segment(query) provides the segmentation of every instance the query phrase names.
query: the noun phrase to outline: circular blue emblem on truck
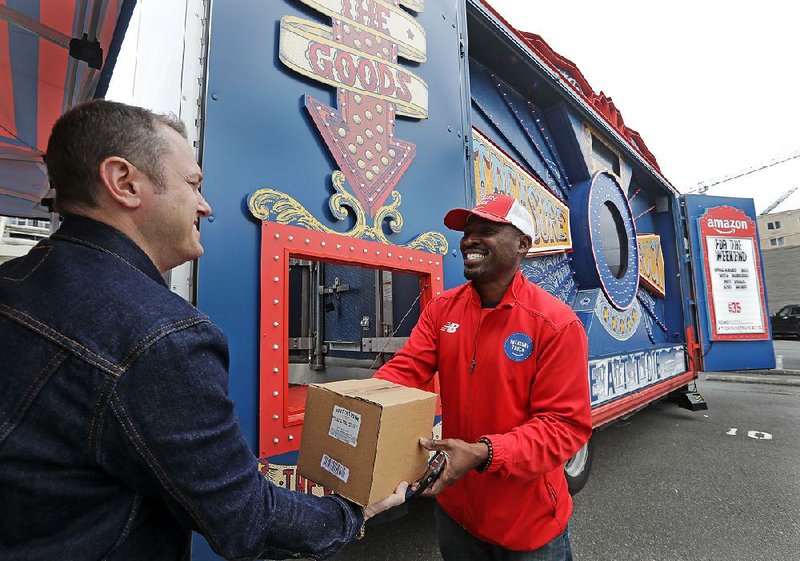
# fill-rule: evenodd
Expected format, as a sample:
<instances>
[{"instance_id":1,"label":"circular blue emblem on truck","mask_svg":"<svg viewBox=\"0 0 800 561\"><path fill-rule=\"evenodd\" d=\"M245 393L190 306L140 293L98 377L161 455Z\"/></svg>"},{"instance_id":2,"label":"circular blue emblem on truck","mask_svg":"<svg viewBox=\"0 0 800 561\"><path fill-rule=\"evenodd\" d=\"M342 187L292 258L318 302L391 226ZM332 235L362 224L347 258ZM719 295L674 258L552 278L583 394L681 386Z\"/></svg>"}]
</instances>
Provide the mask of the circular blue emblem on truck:
<instances>
[{"instance_id":1,"label":"circular blue emblem on truck","mask_svg":"<svg viewBox=\"0 0 800 561\"><path fill-rule=\"evenodd\" d=\"M517 332L510 335L506 340L504 346L504 350L507 357L513 361L518 362L525 360L530 357L533 351L533 341L526 333Z\"/></svg>"}]
</instances>

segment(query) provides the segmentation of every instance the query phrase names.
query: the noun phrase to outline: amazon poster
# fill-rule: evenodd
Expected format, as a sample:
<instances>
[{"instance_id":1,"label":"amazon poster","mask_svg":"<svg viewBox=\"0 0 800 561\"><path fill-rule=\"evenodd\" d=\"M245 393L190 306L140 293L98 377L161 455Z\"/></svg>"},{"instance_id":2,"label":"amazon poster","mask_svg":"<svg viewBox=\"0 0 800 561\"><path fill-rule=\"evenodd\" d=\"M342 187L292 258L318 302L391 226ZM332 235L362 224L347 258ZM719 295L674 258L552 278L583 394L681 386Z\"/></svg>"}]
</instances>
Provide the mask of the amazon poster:
<instances>
[{"instance_id":1,"label":"amazon poster","mask_svg":"<svg viewBox=\"0 0 800 561\"><path fill-rule=\"evenodd\" d=\"M712 330L712 339L733 339L768 338L767 320L758 257L755 224L742 211L729 207L716 207L708 211L700 220L709 308Z\"/></svg>"}]
</instances>

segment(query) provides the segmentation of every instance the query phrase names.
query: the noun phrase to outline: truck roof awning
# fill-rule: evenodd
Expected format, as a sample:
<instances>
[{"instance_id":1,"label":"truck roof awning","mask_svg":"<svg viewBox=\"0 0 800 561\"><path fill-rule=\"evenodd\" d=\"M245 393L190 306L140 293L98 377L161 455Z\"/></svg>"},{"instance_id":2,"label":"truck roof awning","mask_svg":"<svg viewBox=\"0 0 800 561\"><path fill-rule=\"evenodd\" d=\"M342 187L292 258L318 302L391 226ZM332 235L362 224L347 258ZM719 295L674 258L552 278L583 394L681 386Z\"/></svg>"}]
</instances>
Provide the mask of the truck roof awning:
<instances>
[{"instance_id":1,"label":"truck roof awning","mask_svg":"<svg viewBox=\"0 0 800 561\"><path fill-rule=\"evenodd\" d=\"M48 210L39 204L49 190L43 157L52 125L62 112L79 102L104 95L136 0L0 0L0 215L27 217L48 217Z\"/></svg>"}]
</instances>

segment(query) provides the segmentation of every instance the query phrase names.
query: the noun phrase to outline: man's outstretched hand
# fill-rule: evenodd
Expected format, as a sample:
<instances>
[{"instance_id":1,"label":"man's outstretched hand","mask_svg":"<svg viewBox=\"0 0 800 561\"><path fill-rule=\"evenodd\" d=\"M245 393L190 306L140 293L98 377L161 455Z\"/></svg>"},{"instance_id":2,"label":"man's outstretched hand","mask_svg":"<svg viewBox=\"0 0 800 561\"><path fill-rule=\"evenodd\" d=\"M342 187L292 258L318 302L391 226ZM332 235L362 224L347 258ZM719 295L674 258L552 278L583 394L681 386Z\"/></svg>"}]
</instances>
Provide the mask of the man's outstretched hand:
<instances>
[{"instance_id":1,"label":"man's outstretched hand","mask_svg":"<svg viewBox=\"0 0 800 561\"><path fill-rule=\"evenodd\" d=\"M364 508L365 521L366 520L382 512L399 505L405 501L406 491L409 484L406 482L401 482L397 487L394 493L388 497L378 502Z\"/></svg>"}]
</instances>

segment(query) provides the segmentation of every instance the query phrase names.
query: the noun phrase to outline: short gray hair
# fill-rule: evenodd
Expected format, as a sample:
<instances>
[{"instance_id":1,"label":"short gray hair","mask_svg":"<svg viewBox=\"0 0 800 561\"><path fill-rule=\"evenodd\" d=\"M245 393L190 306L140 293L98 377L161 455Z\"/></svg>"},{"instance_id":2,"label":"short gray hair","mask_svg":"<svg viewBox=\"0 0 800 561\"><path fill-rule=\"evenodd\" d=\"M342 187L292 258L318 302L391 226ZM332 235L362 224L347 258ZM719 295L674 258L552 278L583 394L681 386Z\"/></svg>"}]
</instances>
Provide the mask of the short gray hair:
<instances>
[{"instance_id":1,"label":"short gray hair","mask_svg":"<svg viewBox=\"0 0 800 561\"><path fill-rule=\"evenodd\" d=\"M97 195L100 183L99 168L102 161L109 157L116 156L126 159L148 176L157 186L164 187L165 181L161 159L168 145L159 128L163 124L187 138L186 126L176 116L158 114L143 108L105 100L93 100L78 105L65 112L55 123L48 144L45 158L50 184L56 193L56 208L60 213L76 207L93 208L97 206Z\"/></svg>"}]
</instances>

